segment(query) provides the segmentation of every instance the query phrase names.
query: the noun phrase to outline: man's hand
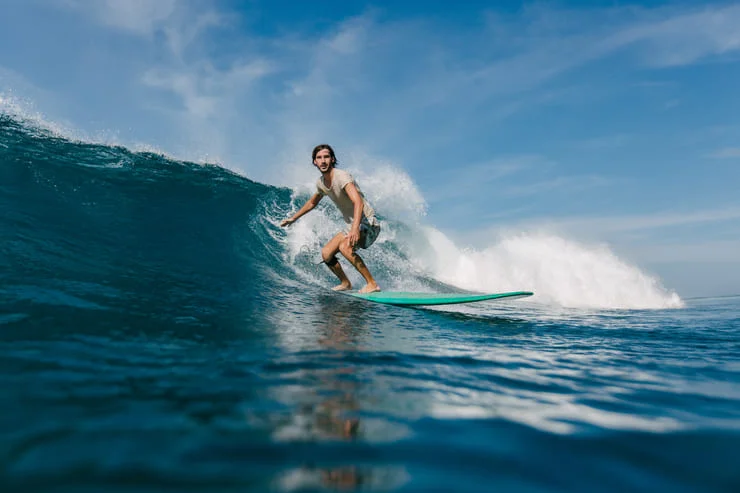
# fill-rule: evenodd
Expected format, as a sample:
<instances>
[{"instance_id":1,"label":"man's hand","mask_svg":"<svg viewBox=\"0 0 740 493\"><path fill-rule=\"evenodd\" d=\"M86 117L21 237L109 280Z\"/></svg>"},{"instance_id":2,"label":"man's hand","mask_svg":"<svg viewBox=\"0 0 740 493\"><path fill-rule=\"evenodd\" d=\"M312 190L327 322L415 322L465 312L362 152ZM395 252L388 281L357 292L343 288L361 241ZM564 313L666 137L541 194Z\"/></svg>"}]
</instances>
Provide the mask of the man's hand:
<instances>
[{"instance_id":1,"label":"man's hand","mask_svg":"<svg viewBox=\"0 0 740 493\"><path fill-rule=\"evenodd\" d=\"M348 236L349 245L354 249L360 238L360 233L359 228L352 228Z\"/></svg>"},{"instance_id":2,"label":"man's hand","mask_svg":"<svg viewBox=\"0 0 740 493\"><path fill-rule=\"evenodd\" d=\"M292 224L295 220L291 218L290 218L282 221L280 225L281 227L285 227Z\"/></svg>"}]
</instances>

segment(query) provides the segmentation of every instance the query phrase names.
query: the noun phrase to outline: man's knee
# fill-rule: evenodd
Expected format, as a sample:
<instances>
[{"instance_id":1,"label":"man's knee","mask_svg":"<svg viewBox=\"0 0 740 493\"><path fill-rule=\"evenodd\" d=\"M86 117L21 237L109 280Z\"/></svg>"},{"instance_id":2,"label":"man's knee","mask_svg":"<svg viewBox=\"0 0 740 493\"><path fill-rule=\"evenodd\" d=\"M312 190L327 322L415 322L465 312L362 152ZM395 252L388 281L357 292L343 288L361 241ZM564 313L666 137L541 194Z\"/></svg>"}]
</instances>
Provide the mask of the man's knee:
<instances>
[{"instance_id":1,"label":"man's knee","mask_svg":"<svg viewBox=\"0 0 740 493\"><path fill-rule=\"evenodd\" d=\"M334 251L330 248L324 247L321 251L322 258L324 262L328 262L330 259L335 258L336 251Z\"/></svg>"},{"instance_id":2,"label":"man's knee","mask_svg":"<svg viewBox=\"0 0 740 493\"><path fill-rule=\"evenodd\" d=\"M339 249L343 256L349 259L354 256L354 251L352 247L351 247L348 239L346 239L341 242Z\"/></svg>"}]
</instances>

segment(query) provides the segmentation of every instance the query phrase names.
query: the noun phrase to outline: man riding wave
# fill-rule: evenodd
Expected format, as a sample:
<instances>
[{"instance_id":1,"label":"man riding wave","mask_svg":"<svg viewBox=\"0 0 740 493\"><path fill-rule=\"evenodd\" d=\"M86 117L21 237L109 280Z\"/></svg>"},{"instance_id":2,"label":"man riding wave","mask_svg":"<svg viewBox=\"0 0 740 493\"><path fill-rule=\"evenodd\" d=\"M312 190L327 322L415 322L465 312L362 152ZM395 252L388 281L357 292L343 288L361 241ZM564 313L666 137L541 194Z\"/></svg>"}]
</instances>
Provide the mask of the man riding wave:
<instances>
[{"instance_id":1,"label":"man riding wave","mask_svg":"<svg viewBox=\"0 0 740 493\"><path fill-rule=\"evenodd\" d=\"M376 241L381 229L373 208L368 202L350 173L336 168L337 162L334 151L328 144L322 144L315 147L312 153L313 163L322 174L316 183L317 191L293 216L281 222L282 227L288 226L316 207L324 196L329 196L339 209L346 223L350 225L347 231L337 233L322 249L322 260L339 279L341 283L332 289L339 291L349 290L353 287L335 256L339 251L357 270L368 284L358 292L363 293L381 291L362 258L354 251L358 248L366 249Z\"/></svg>"}]
</instances>

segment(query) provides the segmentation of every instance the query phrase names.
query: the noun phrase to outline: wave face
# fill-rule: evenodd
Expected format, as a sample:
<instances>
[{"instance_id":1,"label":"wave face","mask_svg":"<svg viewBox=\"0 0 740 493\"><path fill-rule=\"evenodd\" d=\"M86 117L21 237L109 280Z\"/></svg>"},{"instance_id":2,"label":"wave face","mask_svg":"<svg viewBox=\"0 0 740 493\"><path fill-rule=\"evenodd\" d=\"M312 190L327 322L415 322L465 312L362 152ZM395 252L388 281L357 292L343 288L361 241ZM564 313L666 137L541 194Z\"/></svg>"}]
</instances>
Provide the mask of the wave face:
<instances>
[{"instance_id":1,"label":"wave face","mask_svg":"<svg viewBox=\"0 0 740 493\"><path fill-rule=\"evenodd\" d=\"M277 226L279 220L301 205L311 189L294 191L260 184L219 167L175 160L153 152L133 152L125 148L72 141L8 115L0 120L0 156L2 179L2 243L3 269L16 299L25 299L31 286L43 290L51 304L88 303L105 305L104 300L126 300L127 307L146 313L156 304L155 312L182 312L182 306L204 307L234 296L246 303L269 303L282 293L331 285L333 279L323 266L318 266L320 246L344 226L334 208L325 203L285 232ZM658 280L623 262L607 249L587 246L560 237L522 233L501 238L488 248L477 251L461 248L439 231L423 224L425 203L409 176L389 166L380 166L371 173L354 172L381 215L385 226L377 244L363 254L384 289L411 290L536 291L535 301L556 306L596 308L666 308L682 306L681 298L663 288ZM353 271L349 273L354 282L362 281ZM184 315L198 319L199 313Z\"/></svg>"},{"instance_id":2,"label":"wave face","mask_svg":"<svg viewBox=\"0 0 740 493\"><path fill-rule=\"evenodd\" d=\"M223 306L240 307L247 313L255 313L254 305L261 302L255 286L274 286L265 267L280 261L259 226L264 204L288 202L289 192L261 185L217 167L175 161L153 153L134 153L124 148L74 142L4 116L0 122L0 202L3 212L0 224L0 273L4 279L2 293L15 309L16 316L38 321L39 311L81 307L96 310L113 310L137 323L156 324L158 320L189 320L196 324L205 323ZM268 297L270 291L262 291L259 296Z\"/></svg>"}]
</instances>

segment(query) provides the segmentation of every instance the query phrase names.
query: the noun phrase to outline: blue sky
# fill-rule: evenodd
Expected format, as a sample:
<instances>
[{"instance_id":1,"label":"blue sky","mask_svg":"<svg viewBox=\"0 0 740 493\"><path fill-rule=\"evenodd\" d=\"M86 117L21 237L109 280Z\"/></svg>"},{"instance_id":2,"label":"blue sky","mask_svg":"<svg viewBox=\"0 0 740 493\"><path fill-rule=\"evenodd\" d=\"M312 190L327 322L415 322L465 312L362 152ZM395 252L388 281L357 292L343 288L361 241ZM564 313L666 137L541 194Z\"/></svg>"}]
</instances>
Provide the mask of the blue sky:
<instances>
[{"instance_id":1,"label":"blue sky","mask_svg":"<svg viewBox=\"0 0 740 493\"><path fill-rule=\"evenodd\" d=\"M728 2L449 2L445 1L361 2L130 0L13 0L4 3L0 22L0 96L88 138L149 146L183 158L216 160L258 181L290 185L296 177L290 164L301 163L315 143L330 141L341 155L367 155L370 162L390 162L410 175L428 204L428 221L463 243L486 245L499 230L547 229L587 241L608 243L617 253L657 274L684 296L740 293L740 32L740 4Z\"/></svg>"}]
</instances>

